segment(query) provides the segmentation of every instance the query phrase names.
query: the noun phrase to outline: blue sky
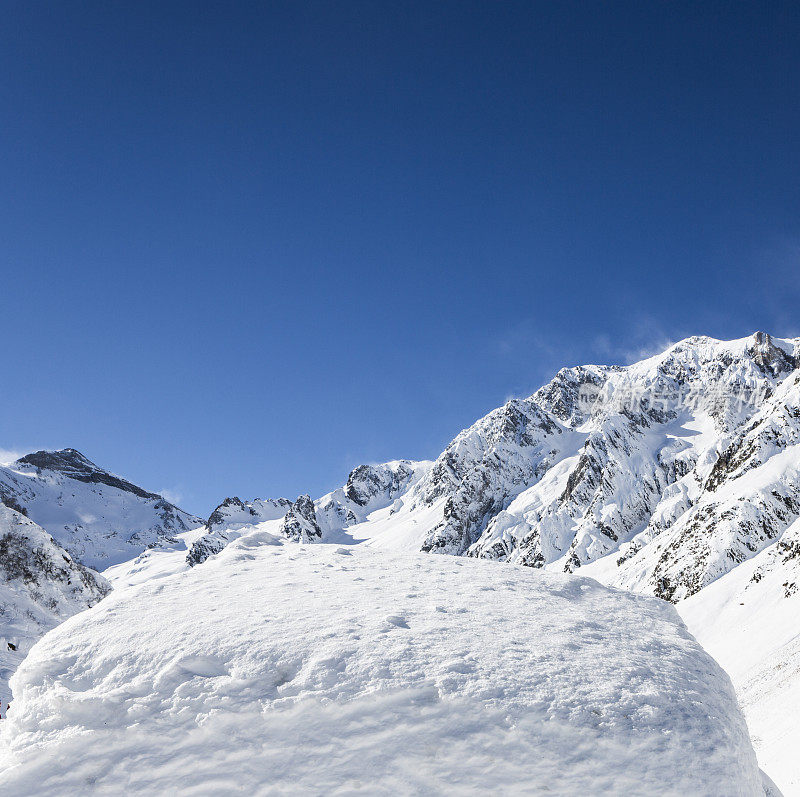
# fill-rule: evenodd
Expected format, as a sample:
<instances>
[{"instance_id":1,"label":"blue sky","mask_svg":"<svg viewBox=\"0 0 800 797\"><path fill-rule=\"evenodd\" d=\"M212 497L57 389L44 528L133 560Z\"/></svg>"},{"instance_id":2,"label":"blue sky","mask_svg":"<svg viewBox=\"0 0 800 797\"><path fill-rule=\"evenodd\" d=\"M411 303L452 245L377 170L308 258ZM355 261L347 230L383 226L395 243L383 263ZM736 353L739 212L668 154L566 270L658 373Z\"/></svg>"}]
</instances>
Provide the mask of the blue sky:
<instances>
[{"instance_id":1,"label":"blue sky","mask_svg":"<svg viewBox=\"0 0 800 797\"><path fill-rule=\"evenodd\" d=\"M188 509L206 515L224 496L319 495L341 483L355 464L401 457L435 457L454 434L512 395L529 394L563 364L625 361L690 333L739 338L759 328L784 336L800 334L800 91L800 9L792 3L279 3L6 3L1 34L0 247L3 373L0 383L0 449L70 446L149 489L168 490Z\"/></svg>"}]
</instances>

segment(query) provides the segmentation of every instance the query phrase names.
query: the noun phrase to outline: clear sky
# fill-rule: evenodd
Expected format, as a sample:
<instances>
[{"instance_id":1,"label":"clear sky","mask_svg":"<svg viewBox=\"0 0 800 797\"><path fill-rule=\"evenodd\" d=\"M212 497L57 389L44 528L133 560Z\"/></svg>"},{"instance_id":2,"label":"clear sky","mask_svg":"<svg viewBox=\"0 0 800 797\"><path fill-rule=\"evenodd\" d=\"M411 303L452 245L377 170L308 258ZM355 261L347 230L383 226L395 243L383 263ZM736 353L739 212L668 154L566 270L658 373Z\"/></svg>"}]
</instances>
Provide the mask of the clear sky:
<instances>
[{"instance_id":1,"label":"clear sky","mask_svg":"<svg viewBox=\"0 0 800 797\"><path fill-rule=\"evenodd\" d=\"M0 46L0 300L3 364L0 386L0 449L70 446L148 489L171 491L185 508L206 515L223 497L318 495L341 483L355 464L403 457L433 458L459 430L510 396L529 394L562 365L629 360L691 333L740 338L759 328L784 336L800 334L800 7L796 3L446 2L33 2L4 2Z\"/></svg>"}]
</instances>

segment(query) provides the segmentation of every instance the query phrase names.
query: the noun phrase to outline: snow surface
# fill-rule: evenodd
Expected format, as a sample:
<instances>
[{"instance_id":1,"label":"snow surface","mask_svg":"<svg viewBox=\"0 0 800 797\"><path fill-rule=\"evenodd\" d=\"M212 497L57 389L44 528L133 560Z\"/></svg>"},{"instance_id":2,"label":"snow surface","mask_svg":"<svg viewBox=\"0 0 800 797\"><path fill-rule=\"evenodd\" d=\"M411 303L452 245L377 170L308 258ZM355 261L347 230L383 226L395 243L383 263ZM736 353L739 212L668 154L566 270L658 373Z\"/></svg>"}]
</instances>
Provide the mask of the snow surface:
<instances>
[{"instance_id":1,"label":"snow surface","mask_svg":"<svg viewBox=\"0 0 800 797\"><path fill-rule=\"evenodd\" d=\"M2 727L2 784L14 795L114 794L319 794L541 793L564 794L763 794L755 757L729 679L688 633L669 603L605 588L591 579L469 559L386 552L365 546L296 545L255 529L200 566L117 590L96 607L65 622L38 643L13 677L14 703Z\"/></svg>"},{"instance_id":2,"label":"snow surface","mask_svg":"<svg viewBox=\"0 0 800 797\"><path fill-rule=\"evenodd\" d=\"M800 794L800 630L797 622L800 615L800 558L789 561L777 542L753 559L741 565L694 596L678 604L677 608L693 634L729 673L737 690L738 699L746 717L760 764L786 796ZM796 521L783 536L783 543L792 538L800 546L800 521Z\"/></svg>"}]
</instances>

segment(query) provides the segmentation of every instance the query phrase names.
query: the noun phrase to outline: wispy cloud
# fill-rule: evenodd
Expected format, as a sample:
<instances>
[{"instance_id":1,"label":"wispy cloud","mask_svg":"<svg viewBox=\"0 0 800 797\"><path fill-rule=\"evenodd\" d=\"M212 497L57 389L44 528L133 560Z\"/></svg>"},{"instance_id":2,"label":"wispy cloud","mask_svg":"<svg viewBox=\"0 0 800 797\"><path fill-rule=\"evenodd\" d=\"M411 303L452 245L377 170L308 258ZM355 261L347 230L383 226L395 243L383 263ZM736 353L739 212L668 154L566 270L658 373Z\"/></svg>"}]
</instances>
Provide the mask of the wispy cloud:
<instances>
[{"instance_id":1,"label":"wispy cloud","mask_svg":"<svg viewBox=\"0 0 800 797\"><path fill-rule=\"evenodd\" d=\"M569 338L541 330L530 320L524 320L508 328L496 340L495 346L497 355L511 359L523 357L527 360L534 354L540 367L549 370L576 365L595 364L629 364L659 353L673 345L676 341L695 333L691 331L676 335L674 330L666 331L656 319L638 314L631 318L625 326L612 333L601 333L584 337L578 328Z\"/></svg>"},{"instance_id":2,"label":"wispy cloud","mask_svg":"<svg viewBox=\"0 0 800 797\"><path fill-rule=\"evenodd\" d=\"M171 503L177 505L183 501L184 495L180 490L173 488L165 488L157 491L161 496Z\"/></svg>"},{"instance_id":3,"label":"wispy cloud","mask_svg":"<svg viewBox=\"0 0 800 797\"><path fill-rule=\"evenodd\" d=\"M24 451L12 449L0 449L0 466L8 465L33 450L31 449Z\"/></svg>"}]
</instances>

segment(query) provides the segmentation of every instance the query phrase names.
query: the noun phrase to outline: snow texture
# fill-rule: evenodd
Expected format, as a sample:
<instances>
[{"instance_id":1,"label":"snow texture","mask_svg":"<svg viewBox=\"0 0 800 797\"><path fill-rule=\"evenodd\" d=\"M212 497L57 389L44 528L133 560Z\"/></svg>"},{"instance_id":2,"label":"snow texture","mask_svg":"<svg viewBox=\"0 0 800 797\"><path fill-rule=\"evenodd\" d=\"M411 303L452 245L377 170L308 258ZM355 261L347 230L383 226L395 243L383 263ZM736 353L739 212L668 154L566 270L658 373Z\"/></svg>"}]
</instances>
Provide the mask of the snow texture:
<instances>
[{"instance_id":1,"label":"snow texture","mask_svg":"<svg viewBox=\"0 0 800 797\"><path fill-rule=\"evenodd\" d=\"M5 748L1 777L6 791L17 795L112 794L344 794L517 793L540 794L763 794L755 757L728 678L688 633L669 603L608 589L590 579L474 560L380 551L364 546L298 545L256 529L198 567L116 591L96 607L65 622L36 645L13 678L14 703L0 731Z\"/></svg>"}]
</instances>

